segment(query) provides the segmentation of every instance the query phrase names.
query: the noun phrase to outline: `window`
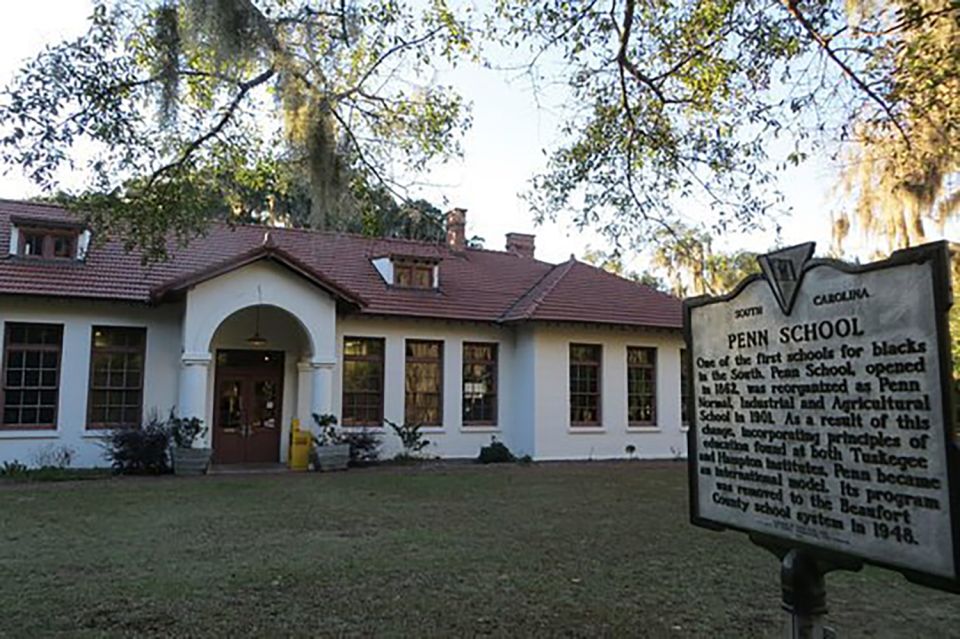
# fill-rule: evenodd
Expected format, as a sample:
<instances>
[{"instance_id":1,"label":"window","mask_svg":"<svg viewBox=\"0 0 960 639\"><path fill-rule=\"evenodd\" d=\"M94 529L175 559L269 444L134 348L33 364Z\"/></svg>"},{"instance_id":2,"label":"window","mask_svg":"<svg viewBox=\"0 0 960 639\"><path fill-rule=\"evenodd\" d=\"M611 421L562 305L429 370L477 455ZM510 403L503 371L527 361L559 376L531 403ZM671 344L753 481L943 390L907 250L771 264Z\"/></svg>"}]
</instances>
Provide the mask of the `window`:
<instances>
[{"instance_id":1,"label":"window","mask_svg":"<svg viewBox=\"0 0 960 639\"><path fill-rule=\"evenodd\" d=\"M627 354L628 373L627 377L628 409L628 425L651 426L656 423L656 349L647 347L627 347Z\"/></svg>"},{"instance_id":2,"label":"window","mask_svg":"<svg viewBox=\"0 0 960 639\"><path fill-rule=\"evenodd\" d=\"M442 341L406 340L405 393L405 420L408 424L435 425L442 425L442 403L443 345Z\"/></svg>"},{"instance_id":3,"label":"window","mask_svg":"<svg viewBox=\"0 0 960 639\"><path fill-rule=\"evenodd\" d=\"M688 405L690 398L689 357L689 353L687 349L680 349L680 362L681 366L680 373L681 418L681 426L686 428L689 424L689 410Z\"/></svg>"},{"instance_id":4,"label":"window","mask_svg":"<svg viewBox=\"0 0 960 639\"><path fill-rule=\"evenodd\" d=\"M2 406L2 426L8 428L55 429L56 423L62 338L62 325L7 322L5 330L4 367Z\"/></svg>"},{"instance_id":5,"label":"window","mask_svg":"<svg viewBox=\"0 0 960 639\"><path fill-rule=\"evenodd\" d=\"M139 427L142 418L144 365L146 336L146 329L133 327L116 327L96 326L92 328L91 369L88 406L88 428L122 428Z\"/></svg>"},{"instance_id":6,"label":"window","mask_svg":"<svg viewBox=\"0 0 960 639\"><path fill-rule=\"evenodd\" d=\"M30 232L24 232L20 254L26 256L31 256L42 257L45 237L42 233Z\"/></svg>"},{"instance_id":7,"label":"window","mask_svg":"<svg viewBox=\"0 0 960 639\"><path fill-rule=\"evenodd\" d=\"M434 268L432 265L412 262L394 262L394 284L399 287L425 289L433 288L433 276Z\"/></svg>"},{"instance_id":8,"label":"window","mask_svg":"<svg viewBox=\"0 0 960 639\"><path fill-rule=\"evenodd\" d=\"M495 425L497 421L497 379L498 345L494 343L463 343L463 392L462 415L464 425Z\"/></svg>"},{"instance_id":9,"label":"window","mask_svg":"<svg viewBox=\"0 0 960 639\"><path fill-rule=\"evenodd\" d=\"M572 426L599 426L601 422L601 369L602 347L598 345L570 344L570 353L569 389L570 393L570 421Z\"/></svg>"},{"instance_id":10,"label":"window","mask_svg":"<svg viewBox=\"0 0 960 639\"><path fill-rule=\"evenodd\" d=\"M20 243L18 252L19 256L52 259L72 259L77 257L78 231L61 229L53 230L30 228L25 228L20 230Z\"/></svg>"},{"instance_id":11,"label":"window","mask_svg":"<svg viewBox=\"0 0 960 639\"><path fill-rule=\"evenodd\" d=\"M343 355L343 386L341 415L343 426L371 426L382 427L383 423L384 351L384 340L380 338L345 337Z\"/></svg>"},{"instance_id":12,"label":"window","mask_svg":"<svg viewBox=\"0 0 960 639\"><path fill-rule=\"evenodd\" d=\"M50 236L52 239L52 256L58 258L70 258L74 256L75 252L74 246L75 242L75 236L63 234L55 234Z\"/></svg>"}]
</instances>

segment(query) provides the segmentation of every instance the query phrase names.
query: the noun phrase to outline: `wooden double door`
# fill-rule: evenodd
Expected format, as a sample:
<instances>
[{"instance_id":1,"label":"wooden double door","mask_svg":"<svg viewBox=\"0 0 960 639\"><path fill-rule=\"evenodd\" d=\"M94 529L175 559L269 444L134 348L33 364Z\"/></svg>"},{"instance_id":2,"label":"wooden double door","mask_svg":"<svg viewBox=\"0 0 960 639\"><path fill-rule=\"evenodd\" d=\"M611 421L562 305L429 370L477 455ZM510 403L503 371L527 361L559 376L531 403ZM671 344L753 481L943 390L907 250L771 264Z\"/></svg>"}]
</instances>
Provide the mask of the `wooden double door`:
<instances>
[{"instance_id":1,"label":"wooden double door","mask_svg":"<svg viewBox=\"0 0 960 639\"><path fill-rule=\"evenodd\" d=\"M280 439L282 427L281 417L283 394L284 353L279 351L241 350L218 350L217 355L213 441L213 462L218 463L280 463Z\"/></svg>"}]
</instances>

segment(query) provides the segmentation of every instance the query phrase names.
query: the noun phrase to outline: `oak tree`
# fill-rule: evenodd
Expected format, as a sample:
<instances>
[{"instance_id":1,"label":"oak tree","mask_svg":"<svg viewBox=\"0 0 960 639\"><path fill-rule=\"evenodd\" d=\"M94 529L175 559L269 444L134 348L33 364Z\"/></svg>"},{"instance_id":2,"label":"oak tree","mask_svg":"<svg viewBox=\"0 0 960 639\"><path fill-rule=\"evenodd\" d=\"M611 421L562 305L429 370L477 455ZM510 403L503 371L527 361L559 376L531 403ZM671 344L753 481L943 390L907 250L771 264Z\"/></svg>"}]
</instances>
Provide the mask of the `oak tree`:
<instances>
[{"instance_id":1,"label":"oak tree","mask_svg":"<svg viewBox=\"0 0 960 639\"><path fill-rule=\"evenodd\" d=\"M216 218L304 222L317 229L355 226L372 191L389 192L394 199L405 200L404 176L459 153L459 135L469 123L469 112L456 91L429 81L434 60L452 61L471 52L471 33L443 1L408 3L398 0L160 0L145 2L97 0L87 33L76 39L51 46L25 64L0 99L0 147L5 164L25 170L30 178L50 194L64 189L64 174L75 167L87 176L82 188L66 192L69 202L88 215L98 229L144 249L147 257L165 256L169 239L190 240Z\"/></svg>"},{"instance_id":2,"label":"oak tree","mask_svg":"<svg viewBox=\"0 0 960 639\"><path fill-rule=\"evenodd\" d=\"M572 213L576 225L599 227L613 242L645 249L659 232L689 221L691 211L707 213L706 225L711 233L750 228L768 222L781 203L776 181L780 169L803 161L815 153L831 155L856 167L845 172L859 219L867 226L897 227L896 233L912 242L923 240L919 219L932 214L942 220L957 209L960 197L946 178L958 170L960 106L960 5L952 0L592 0L500 0L495 31L504 45L528 51L527 71L537 80L561 77L572 97L560 107L565 120L562 143L550 152L548 169L534 179L528 196L541 221ZM786 141L787 150L777 157L770 154L776 140Z\"/></svg>"}]
</instances>

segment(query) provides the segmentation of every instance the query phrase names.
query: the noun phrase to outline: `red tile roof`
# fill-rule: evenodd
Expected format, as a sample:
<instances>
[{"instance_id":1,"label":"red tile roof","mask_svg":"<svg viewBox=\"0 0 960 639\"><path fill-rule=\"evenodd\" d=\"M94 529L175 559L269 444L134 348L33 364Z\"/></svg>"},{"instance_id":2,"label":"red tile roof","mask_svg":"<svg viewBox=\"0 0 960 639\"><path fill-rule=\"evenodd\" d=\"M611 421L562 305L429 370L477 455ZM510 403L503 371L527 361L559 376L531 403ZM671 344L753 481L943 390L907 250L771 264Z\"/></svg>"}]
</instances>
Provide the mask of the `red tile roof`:
<instances>
[{"instance_id":1,"label":"red tile roof","mask_svg":"<svg viewBox=\"0 0 960 639\"><path fill-rule=\"evenodd\" d=\"M15 294L151 302L203 278L260 259L272 259L302 275L367 314L499 322L550 320L674 328L682 326L680 300L573 260L557 266L505 252L479 249L455 252L442 245L416 241L364 237L358 235L256 226L229 226L218 224L185 247L170 247L170 260L146 265L138 251L126 252L119 241L94 242L83 262L48 261L10 256L0 260L0 294ZM440 258L440 284L437 290L404 289L387 286L370 260L383 255L411 255ZM65 223L75 219L68 211L50 205L0 200L0 253L7 254L12 218Z\"/></svg>"},{"instance_id":2,"label":"red tile roof","mask_svg":"<svg viewBox=\"0 0 960 639\"><path fill-rule=\"evenodd\" d=\"M583 321L671 328L679 327L682 322L680 302L676 298L647 286L628 280L572 258L566 262L556 266L531 288L502 316L501 321Z\"/></svg>"}]
</instances>

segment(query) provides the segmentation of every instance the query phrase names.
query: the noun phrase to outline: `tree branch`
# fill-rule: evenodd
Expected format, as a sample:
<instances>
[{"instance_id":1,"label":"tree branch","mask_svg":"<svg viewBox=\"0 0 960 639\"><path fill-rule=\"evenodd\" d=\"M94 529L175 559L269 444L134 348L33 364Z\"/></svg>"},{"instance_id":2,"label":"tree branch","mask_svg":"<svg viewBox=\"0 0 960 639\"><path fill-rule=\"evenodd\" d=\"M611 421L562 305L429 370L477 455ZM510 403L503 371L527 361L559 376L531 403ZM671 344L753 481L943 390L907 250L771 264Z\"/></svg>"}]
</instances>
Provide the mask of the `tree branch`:
<instances>
[{"instance_id":1,"label":"tree branch","mask_svg":"<svg viewBox=\"0 0 960 639\"><path fill-rule=\"evenodd\" d=\"M693 101L687 98L677 99L667 98L658 83L652 78L642 73L636 65L628 58L627 51L631 35L635 12L636 0L626 0L622 25L620 32L620 44L616 59L621 70L625 70L641 84L649 88L662 104L688 104Z\"/></svg>"},{"instance_id":2,"label":"tree branch","mask_svg":"<svg viewBox=\"0 0 960 639\"><path fill-rule=\"evenodd\" d=\"M801 26L807 33L820 47L829 58L851 79L853 83L883 110L893 124L897 128L908 148L912 147L909 137L897 118L889 104L866 84L837 54L831 47L829 41L816 30L799 8L797 0L784 0L789 13L794 16Z\"/></svg>"},{"instance_id":3,"label":"tree branch","mask_svg":"<svg viewBox=\"0 0 960 639\"><path fill-rule=\"evenodd\" d=\"M330 112L340 124L356 149L358 158L363 165L372 173L383 186L395 196L402 201L406 201L408 199L406 195L400 193L392 187L391 182L386 179L379 171L374 164L369 161L364 154L362 146L351 128L333 105L330 105Z\"/></svg>"},{"instance_id":4,"label":"tree branch","mask_svg":"<svg viewBox=\"0 0 960 639\"><path fill-rule=\"evenodd\" d=\"M377 68L392 55L406 49L418 46L430 40L438 34L443 28L441 25L433 29L422 36L409 41L402 41L389 49L381 55L361 77L351 91L360 89L369 77L371 77Z\"/></svg>"},{"instance_id":5,"label":"tree branch","mask_svg":"<svg viewBox=\"0 0 960 639\"><path fill-rule=\"evenodd\" d=\"M177 159L154 171L148 180L146 188L148 191L163 174L183 166L198 149L221 132L233 116L248 93L255 88L263 84L272 78L276 72L274 67L270 67L259 75L249 80L238 84L238 91L231 102L226 106L220 118L209 131L190 142Z\"/></svg>"}]
</instances>

